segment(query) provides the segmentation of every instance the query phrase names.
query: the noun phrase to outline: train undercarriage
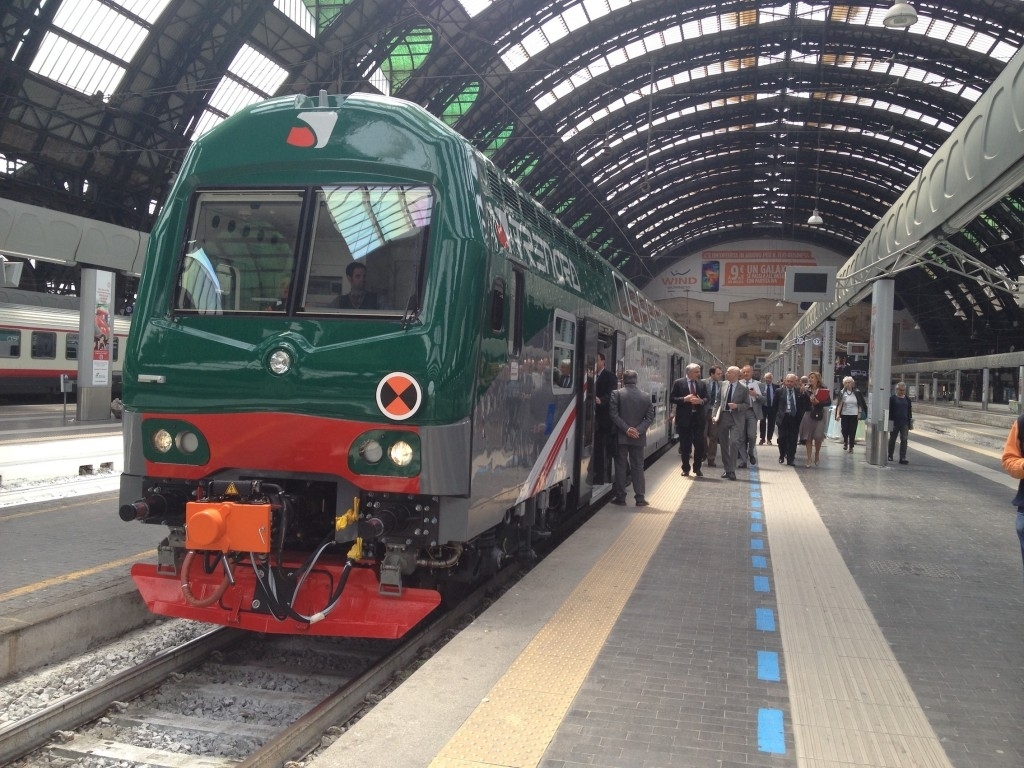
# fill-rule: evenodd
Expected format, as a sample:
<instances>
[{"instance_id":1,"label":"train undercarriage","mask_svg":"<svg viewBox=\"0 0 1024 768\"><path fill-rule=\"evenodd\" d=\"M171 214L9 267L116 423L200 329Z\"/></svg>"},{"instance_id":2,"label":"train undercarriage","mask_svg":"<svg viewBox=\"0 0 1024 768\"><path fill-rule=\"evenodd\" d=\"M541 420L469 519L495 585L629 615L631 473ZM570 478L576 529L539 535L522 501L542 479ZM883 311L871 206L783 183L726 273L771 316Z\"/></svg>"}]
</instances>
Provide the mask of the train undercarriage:
<instances>
[{"instance_id":1,"label":"train undercarriage","mask_svg":"<svg viewBox=\"0 0 1024 768\"><path fill-rule=\"evenodd\" d=\"M557 523L565 506L562 492L545 493L540 516L534 504L522 506L518 515L510 511L501 523L468 542L439 542L441 503L439 497L367 492L341 502L333 482L288 480L272 481L239 478L196 481L150 481L141 499L120 509L121 519L168 526L168 534L158 547L156 564L135 564L131 574L149 609L154 613L269 633L388 638L400 638L435 609L446 595L460 593L515 558L532 556L532 541Z\"/></svg>"}]
</instances>

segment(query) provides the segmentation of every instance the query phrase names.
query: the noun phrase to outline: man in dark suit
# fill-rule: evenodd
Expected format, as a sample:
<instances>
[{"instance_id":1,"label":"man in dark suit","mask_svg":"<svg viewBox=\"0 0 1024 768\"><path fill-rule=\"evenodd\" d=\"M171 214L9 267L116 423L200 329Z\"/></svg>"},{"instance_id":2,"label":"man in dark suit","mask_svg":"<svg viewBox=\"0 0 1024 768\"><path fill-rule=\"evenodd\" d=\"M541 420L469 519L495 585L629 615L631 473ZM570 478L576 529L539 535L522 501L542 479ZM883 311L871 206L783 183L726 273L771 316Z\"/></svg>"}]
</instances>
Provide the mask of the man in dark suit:
<instances>
[{"instance_id":1,"label":"man in dark suit","mask_svg":"<svg viewBox=\"0 0 1024 768\"><path fill-rule=\"evenodd\" d=\"M564 359L560 362L558 370L553 373L553 386L568 389L572 389L572 369L571 371L572 361L569 359Z\"/></svg>"},{"instance_id":2,"label":"man in dark suit","mask_svg":"<svg viewBox=\"0 0 1024 768\"><path fill-rule=\"evenodd\" d=\"M721 383L724 373L721 367L712 365L709 370L709 376L705 381L709 397L706 412L708 416L707 420L707 450L706 454L708 467L716 467L716 455L719 450L718 432L717 425L710 416L714 413L718 406L721 392Z\"/></svg>"},{"instance_id":3,"label":"man in dark suit","mask_svg":"<svg viewBox=\"0 0 1024 768\"><path fill-rule=\"evenodd\" d=\"M722 382L720 400L713 417L718 426L718 434L724 468L723 478L736 481L737 440L742 431L746 428L746 414L751 409L750 396L747 388L739 382L740 370L737 366L730 366L726 372L726 381Z\"/></svg>"},{"instance_id":4,"label":"man in dark suit","mask_svg":"<svg viewBox=\"0 0 1024 768\"><path fill-rule=\"evenodd\" d=\"M776 392L778 403L776 411L776 422L778 430L779 463L785 463L791 466L795 466L795 456L798 440L799 426L805 409L804 401L800 396L800 382L796 374L789 372L784 378L784 384Z\"/></svg>"},{"instance_id":5,"label":"man in dark suit","mask_svg":"<svg viewBox=\"0 0 1024 768\"><path fill-rule=\"evenodd\" d=\"M691 468L691 452L693 459L693 468L695 476L702 477L701 466L705 458L706 440L706 416L709 399L706 383L700 379L700 364L692 363L685 367L685 375L673 383L670 399L675 405L675 425L678 434L683 476L688 476Z\"/></svg>"},{"instance_id":6,"label":"man in dark suit","mask_svg":"<svg viewBox=\"0 0 1024 768\"><path fill-rule=\"evenodd\" d=\"M636 506L641 507L650 504L645 498L644 449L646 442L646 432L655 419L655 407L650 394L637 388L638 374L636 370L626 370L623 374L623 388L613 391L610 404L611 418L617 430L618 448L612 504L625 505L626 501L625 490L627 463L631 474Z\"/></svg>"},{"instance_id":7,"label":"man in dark suit","mask_svg":"<svg viewBox=\"0 0 1024 768\"><path fill-rule=\"evenodd\" d=\"M594 464L594 485L600 485L611 481L612 477L611 473L612 459L617 449L616 431L610 415L611 394L616 388L616 377L606 366L606 359L604 353L598 352L595 365L595 428L593 460Z\"/></svg>"},{"instance_id":8,"label":"man in dark suit","mask_svg":"<svg viewBox=\"0 0 1024 768\"><path fill-rule=\"evenodd\" d=\"M773 383L773 376L772 372L766 372L762 378L762 388L765 399L763 407L763 416L759 423L759 445L766 444L771 445L775 430L776 407L778 403L777 396L778 386Z\"/></svg>"}]
</instances>

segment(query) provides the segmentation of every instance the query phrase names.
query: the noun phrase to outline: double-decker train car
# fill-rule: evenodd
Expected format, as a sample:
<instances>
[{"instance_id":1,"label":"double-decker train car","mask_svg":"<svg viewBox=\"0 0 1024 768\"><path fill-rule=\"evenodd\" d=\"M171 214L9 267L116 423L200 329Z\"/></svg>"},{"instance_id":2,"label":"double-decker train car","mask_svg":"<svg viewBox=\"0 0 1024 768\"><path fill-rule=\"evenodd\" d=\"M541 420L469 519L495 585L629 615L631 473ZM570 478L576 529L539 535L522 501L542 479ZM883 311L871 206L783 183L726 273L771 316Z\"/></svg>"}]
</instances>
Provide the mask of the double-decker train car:
<instances>
[{"instance_id":1,"label":"double-decker train car","mask_svg":"<svg viewBox=\"0 0 1024 768\"><path fill-rule=\"evenodd\" d=\"M78 373L79 337L79 298L5 288L0 290L0 396L56 395L62 392L62 377L75 382ZM129 318L115 315L112 319L113 329L108 327L106 340L110 363L112 390L115 397L120 394L123 359L122 354L130 326Z\"/></svg>"},{"instance_id":2,"label":"double-decker train car","mask_svg":"<svg viewBox=\"0 0 1024 768\"><path fill-rule=\"evenodd\" d=\"M126 356L124 390L125 471L121 480L121 518L168 526L154 564L135 564L131 573L149 608L157 613L266 632L391 638L401 636L438 606L444 591L464 585L531 551L531 539L609 490L590 483L595 424L591 377L599 350L617 370L636 369L658 407L647 450L654 452L672 440L668 389L687 361L713 362L709 353L450 128L413 104L373 95L279 98L245 109L202 137L192 146L151 237Z\"/></svg>"}]
</instances>

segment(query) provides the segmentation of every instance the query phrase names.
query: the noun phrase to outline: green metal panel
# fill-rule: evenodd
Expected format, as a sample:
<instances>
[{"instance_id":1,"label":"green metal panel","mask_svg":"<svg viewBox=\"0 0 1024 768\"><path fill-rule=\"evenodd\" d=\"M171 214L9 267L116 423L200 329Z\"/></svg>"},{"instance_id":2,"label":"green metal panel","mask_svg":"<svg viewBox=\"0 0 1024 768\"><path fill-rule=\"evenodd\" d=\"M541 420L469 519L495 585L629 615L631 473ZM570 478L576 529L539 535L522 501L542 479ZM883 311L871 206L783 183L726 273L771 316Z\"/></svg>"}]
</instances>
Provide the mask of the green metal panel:
<instances>
[{"instance_id":1,"label":"green metal panel","mask_svg":"<svg viewBox=\"0 0 1024 768\"><path fill-rule=\"evenodd\" d=\"M133 323L126 364L124 401L129 409L163 412L257 411L283 409L306 414L381 421L375 390L382 376L397 369L414 376L423 388L423 407L414 417L417 424L449 423L469 415L486 266L475 207L476 167L465 141L425 111L410 104L360 94L347 97L328 97L325 107L313 100L277 99L243 110L197 141L189 153L168 202L153 231ZM422 311L414 321L403 323L400 317L359 319L297 315L199 315L173 312L174 290L194 193L200 189L302 189L313 184L426 184L436 191L423 284ZM295 363L288 374L277 376L267 370L268 356L276 349L288 349ZM304 131L323 146L296 146L287 142Z\"/></svg>"}]
</instances>

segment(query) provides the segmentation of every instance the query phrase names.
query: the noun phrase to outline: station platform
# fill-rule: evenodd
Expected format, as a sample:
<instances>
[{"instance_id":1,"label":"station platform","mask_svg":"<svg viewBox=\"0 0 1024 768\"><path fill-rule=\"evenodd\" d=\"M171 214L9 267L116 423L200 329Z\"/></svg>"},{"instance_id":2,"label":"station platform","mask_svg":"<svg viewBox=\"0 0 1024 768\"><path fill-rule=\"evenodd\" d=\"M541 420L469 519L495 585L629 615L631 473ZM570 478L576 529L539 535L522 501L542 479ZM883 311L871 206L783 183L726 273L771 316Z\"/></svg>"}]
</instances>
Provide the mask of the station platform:
<instances>
[{"instance_id":1,"label":"station platform","mask_svg":"<svg viewBox=\"0 0 1024 768\"><path fill-rule=\"evenodd\" d=\"M1020 768L1024 763L1024 731L1016 726L1024 706L1020 653L1024 640L1024 584L1011 500L1018 484L1002 472L999 457L1013 415L1007 411L996 425L960 421L916 405L907 466L867 464L862 443L852 455L828 439L816 467L780 465L776 446L759 446L759 464L739 472L739 482L720 479L721 469L705 468L705 478L680 477L677 454L670 451L648 469L649 508L607 506L309 764L317 768L431 766L617 766L632 768L732 766L871 766ZM69 615L94 621L147 619L127 576L130 563L150 556L161 531L117 519L115 490L97 490L93 495L0 508L0 675L11 675L32 631L52 636L41 620Z\"/></svg>"},{"instance_id":2,"label":"station platform","mask_svg":"<svg viewBox=\"0 0 1024 768\"><path fill-rule=\"evenodd\" d=\"M648 470L650 508L608 506L313 761L315 768L359 765L364 768L506 766L664 768L723 766L862 766L1016 768L1024 764L1024 734L1018 725L1024 702L1019 659L1024 629L1022 566L1010 502L1017 484L1001 472L999 459L1005 428L955 424L916 414L907 465L868 465L861 446L852 455L827 441L818 468L780 466L775 446L759 446L760 461L731 483L709 468L702 479L680 476L676 454L668 454ZM972 431L972 440L948 436L953 429Z\"/></svg>"}]
</instances>

